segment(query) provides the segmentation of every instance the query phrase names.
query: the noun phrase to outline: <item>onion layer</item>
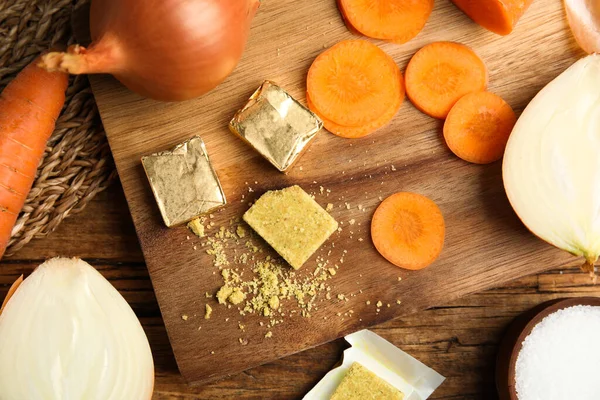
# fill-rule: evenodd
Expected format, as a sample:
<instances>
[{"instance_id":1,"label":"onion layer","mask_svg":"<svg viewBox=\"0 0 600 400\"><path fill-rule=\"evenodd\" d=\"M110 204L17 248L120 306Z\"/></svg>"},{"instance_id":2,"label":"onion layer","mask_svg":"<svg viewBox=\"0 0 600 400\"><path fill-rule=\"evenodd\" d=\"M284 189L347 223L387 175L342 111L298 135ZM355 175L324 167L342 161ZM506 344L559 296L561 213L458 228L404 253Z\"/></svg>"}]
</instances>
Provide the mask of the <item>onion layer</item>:
<instances>
[{"instance_id":1,"label":"onion layer","mask_svg":"<svg viewBox=\"0 0 600 400\"><path fill-rule=\"evenodd\" d=\"M509 139L503 161L503 176L505 189L511 204L523 223L536 235L559 248L586 259L584 270L594 273L594 265L600 254L600 55L590 55L578 61L540 91L526 108L517 123Z\"/></svg>"},{"instance_id":2,"label":"onion layer","mask_svg":"<svg viewBox=\"0 0 600 400\"><path fill-rule=\"evenodd\" d=\"M90 265L78 259L55 258L41 265L17 287L0 315L0 399L5 400L137 400L150 399L153 390L154 376L153 361L147 338L137 318L128 304L112 285Z\"/></svg>"},{"instance_id":3,"label":"onion layer","mask_svg":"<svg viewBox=\"0 0 600 400\"><path fill-rule=\"evenodd\" d=\"M178 101L197 97L211 90L224 80L234 69L242 55L246 42L251 21L261 0L92 0L90 16L90 29L93 41L90 47L72 46L67 53L49 53L42 59L42 65L51 70L59 70L75 74L110 73L130 89L143 96L165 101Z\"/></svg>"},{"instance_id":4,"label":"onion layer","mask_svg":"<svg viewBox=\"0 0 600 400\"><path fill-rule=\"evenodd\" d=\"M565 7L568 21L575 38L582 49L589 53L600 53L600 0L565 0Z\"/></svg>"}]
</instances>

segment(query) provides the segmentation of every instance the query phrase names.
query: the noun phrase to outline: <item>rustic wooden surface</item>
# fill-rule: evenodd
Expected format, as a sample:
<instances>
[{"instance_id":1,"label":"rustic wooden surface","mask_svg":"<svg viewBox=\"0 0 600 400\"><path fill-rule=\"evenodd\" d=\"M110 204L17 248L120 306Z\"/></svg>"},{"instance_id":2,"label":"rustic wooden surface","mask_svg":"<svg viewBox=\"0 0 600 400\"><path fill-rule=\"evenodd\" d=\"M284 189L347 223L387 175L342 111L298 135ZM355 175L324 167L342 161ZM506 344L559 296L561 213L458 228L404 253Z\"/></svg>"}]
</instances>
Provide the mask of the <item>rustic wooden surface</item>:
<instances>
[{"instance_id":1,"label":"rustic wooden surface","mask_svg":"<svg viewBox=\"0 0 600 400\"><path fill-rule=\"evenodd\" d=\"M142 100L108 77L93 77L92 84L162 313L181 372L188 381L199 382L221 377L334 339L355 330L450 301L471 292L478 291L545 268L575 264L573 258L538 241L523 228L507 202L501 183L500 162L487 166L470 165L451 155L440 138L440 122L419 113L407 101L391 124L370 137L349 142L322 131L311 148L289 175L282 175L226 130L228 120L265 77L278 82L300 100L304 97L306 71L317 54L339 40L352 37L343 24L333 0L265 0L254 22L248 49L238 69L222 86L200 99L175 105ZM264 331L247 332L248 345L236 345L240 333L237 325L222 318L203 324L201 331L181 321L182 314L202 314L204 292L215 292L222 283L213 272L211 256L186 244L187 229L165 229L140 164L140 156L170 147L195 134L202 134L230 203L217 217L217 226L243 214L248 201L268 190L296 183L315 193L321 185L333 192L330 198L317 200L337 205L332 214L338 221L356 220L363 228L356 228L354 238L345 233L333 235L336 245L331 258L340 257L343 249L349 249L344 266L332 282L334 293L361 293L346 303L335 299L321 304L311 320L298 318L275 327L273 339L264 339ZM424 44L437 40L459 41L472 47L484 60L490 72L490 90L502 96L519 112L537 91L580 56L565 22L561 0L536 0L511 36L501 37L479 28L447 1L439 1L424 31L407 45L380 44L403 69L411 55ZM380 199L400 190L423 193L438 203L447 221L446 247L437 263L422 272L400 272L377 254L368 237L369 220ZM366 300L395 304L399 297L403 305L382 309L379 314L365 306ZM335 318L335 313L354 310L354 318ZM245 317L244 324L257 324L257 318ZM235 309L218 316L237 317ZM405 279L397 282L398 273Z\"/></svg>"},{"instance_id":2,"label":"rustic wooden surface","mask_svg":"<svg viewBox=\"0 0 600 400\"><path fill-rule=\"evenodd\" d=\"M337 362L346 346L342 339L296 354L201 387L188 387L178 372L166 332L120 186L116 184L93 200L84 212L65 221L51 237L34 241L20 252L0 263L0 300L4 297L10 284L19 274L28 272L45 258L58 255L86 257L123 294L141 320L149 337L155 359L157 377L154 400L197 399L299 399ZM471 295L435 308L391 321L374 327L374 331L446 376L447 379L431 398L449 400L495 399L494 368L497 345L506 327L516 315L546 300L574 296L600 296L600 286L593 286L588 277L573 267L530 276L513 281L500 287Z\"/></svg>"}]
</instances>

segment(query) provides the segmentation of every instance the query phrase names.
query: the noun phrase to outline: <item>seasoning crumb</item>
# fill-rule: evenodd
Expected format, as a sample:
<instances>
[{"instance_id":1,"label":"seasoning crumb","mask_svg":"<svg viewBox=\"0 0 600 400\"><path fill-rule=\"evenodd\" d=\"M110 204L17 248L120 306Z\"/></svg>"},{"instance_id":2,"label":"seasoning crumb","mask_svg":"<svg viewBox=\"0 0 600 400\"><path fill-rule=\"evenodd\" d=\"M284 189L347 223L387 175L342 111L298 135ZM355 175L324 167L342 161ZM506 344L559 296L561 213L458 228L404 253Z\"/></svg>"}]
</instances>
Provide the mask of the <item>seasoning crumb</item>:
<instances>
[{"instance_id":1,"label":"seasoning crumb","mask_svg":"<svg viewBox=\"0 0 600 400\"><path fill-rule=\"evenodd\" d=\"M380 301L379 300L376 304L376 305L378 308L382 306L384 304Z\"/></svg>"},{"instance_id":2,"label":"seasoning crumb","mask_svg":"<svg viewBox=\"0 0 600 400\"><path fill-rule=\"evenodd\" d=\"M396 304L400 305L401 304L401 300L396 300Z\"/></svg>"},{"instance_id":3,"label":"seasoning crumb","mask_svg":"<svg viewBox=\"0 0 600 400\"><path fill-rule=\"evenodd\" d=\"M271 331L269 331L265 334L265 338L271 338L273 335Z\"/></svg>"},{"instance_id":4,"label":"seasoning crumb","mask_svg":"<svg viewBox=\"0 0 600 400\"><path fill-rule=\"evenodd\" d=\"M351 225L354 225L355 223L355 219L352 219L347 222Z\"/></svg>"},{"instance_id":5,"label":"seasoning crumb","mask_svg":"<svg viewBox=\"0 0 600 400\"><path fill-rule=\"evenodd\" d=\"M197 236L201 238L205 236L205 229L203 223L204 219L201 220L200 218L196 218L191 221L187 225L190 230ZM189 241L189 237L188 235L188 239Z\"/></svg>"},{"instance_id":6,"label":"seasoning crumb","mask_svg":"<svg viewBox=\"0 0 600 400\"><path fill-rule=\"evenodd\" d=\"M216 353L213 351L211 351L210 354L213 355Z\"/></svg>"},{"instance_id":7,"label":"seasoning crumb","mask_svg":"<svg viewBox=\"0 0 600 400\"><path fill-rule=\"evenodd\" d=\"M400 277L399 276L397 280L400 281L403 279Z\"/></svg>"},{"instance_id":8,"label":"seasoning crumb","mask_svg":"<svg viewBox=\"0 0 600 400\"><path fill-rule=\"evenodd\" d=\"M227 285L223 285L218 291L216 295L219 304L226 304L227 300L229 297L233 292L233 288ZM226 271L225 269L223 272Z\"/></svg>"},{"instance_id":9,"label":"seasoning crumb","mask_svg":"<svg viewBox=\"0 0 600 400\"><path fill-rule=\"evenodd\" d=\"M326 206L326 210L327 212L331 212L333 210L334 206L332 203L328 203Z\"/></svg>"},{"instance_id":10,"label":"seasoning crumb","mask_svg":"<svg viewBox=\"0 0 600 400\"><path fill-rule=\"evenodd\" d=\"M396 171L396 169L394 165L391 165L391 171Z\"/></svg>"},{"instance_id":11,"label":"seasoning crumb","mask_svg":"<svg viewBox=\"0 0 600 400\"><path fill-rule=\"evenodd\" d=\"M184 315L181 316L182 320L187 321L188 320L188 316L184 314Z\"/></svg>"},{"instance_id":12,"label":"seasoning crumb","mask_svg":"<svg viewBox=\"0 0 600 400\"><path fill-rule=\"evenodd\" d=\"M237 226L236 232L239 238L244 238L246 235L246 231L243 226L239 225Z\"/></svg>"},{"instance_id":13,"label":"seasoning crumb","mask_svg":"<svg viewBox=\"0 0 600 400\"><path fill-rule=\"evenodd\" d=\"M246 296L246 294L239 288L234 288L232 292L228 297L228 301L232 304L236 305L241 303L241 302L245 300Z\"/></svg>"},{"instance_id":14,"label":"seasoning crumb","mask_svg":"<svg viewBox=\"0 0 600 400\"><path fill-rule=\"evenodd\" d=\"M205 319L210 319L211 317L212 311L213 311L211 306L207 304L205 306Z\"/></svg>"},{"instance_id":15,"label":"seasoning crumb","mask_svg":"<svg viewBox=\"0 0 600 400\"><path fill-rule=\"evenodd\" d=\"M280 301L278 297L277 296L273 296L269 299L268 303L270 308L274 310L276 310L278 309L280 305Z\"/></svg>"},{"instance_id":16,"label":"seasoning crumb","mask_svg":"<svg viewBox=\"0 0 600 400\"><path fill-rule=\"evenodd\" d=\"M240 344L243 345L247 345L248 343L248 341L249 340L240 338L238 339Z\"/></svg>"},{"instance_id":17,"label":"seasoning crumb","mask_svg":"<svg viewBox=\"0 0 600 400\"><path fill-rule=\"evenodd\" d=\"M387 306L388 308L392 306L388 303Z\"/></svg>"},{"instance_id":18,"label":"seasoning crumb","mask_svg":"<svg viewBox=\"0 0 600 400\"><path fill-rule=\"evenodd\" d=\"M366 305L370 305L372 303L370 301L366 301Z\"/></svg>"}]
</instances>

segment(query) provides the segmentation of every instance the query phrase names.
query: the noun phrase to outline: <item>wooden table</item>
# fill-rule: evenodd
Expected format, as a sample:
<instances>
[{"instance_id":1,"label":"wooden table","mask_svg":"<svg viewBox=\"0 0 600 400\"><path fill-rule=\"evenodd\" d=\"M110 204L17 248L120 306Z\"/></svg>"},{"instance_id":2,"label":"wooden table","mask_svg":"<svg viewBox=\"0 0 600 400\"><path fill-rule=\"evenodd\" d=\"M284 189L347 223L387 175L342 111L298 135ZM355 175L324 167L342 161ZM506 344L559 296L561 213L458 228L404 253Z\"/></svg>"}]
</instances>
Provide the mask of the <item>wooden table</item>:
<instances>
[{"instance_id":1,"label":"wooden table","mask_svg":"<svg viewBox=\"0 0 600 400\"><path fill-rule=\"evenodd\" d=\"M155 399L299 399L339 360L346 345L341 339L202 387L188 387L178 372L122 191L119 183L114 183L111 188L94 199L83 212L67 220L50 237L32 242L17 254L2 261L0 268L0 298L4 297L9 286L19 274L28 272L46 258L59 255L82 257L98 268L124 296L141 320L150 341L155 359L156 373ZM433 399L495 399L494 369L497 346L506 327L516 315L544 301L556 298L578 296L600 296L600 286L594 286L587 275L582 273L574 266L521 279L499 288L471 295L447 305L428 310L375 327L374 331L447 377L446 382L432 395Z\"/></svg>"}]
</instances>

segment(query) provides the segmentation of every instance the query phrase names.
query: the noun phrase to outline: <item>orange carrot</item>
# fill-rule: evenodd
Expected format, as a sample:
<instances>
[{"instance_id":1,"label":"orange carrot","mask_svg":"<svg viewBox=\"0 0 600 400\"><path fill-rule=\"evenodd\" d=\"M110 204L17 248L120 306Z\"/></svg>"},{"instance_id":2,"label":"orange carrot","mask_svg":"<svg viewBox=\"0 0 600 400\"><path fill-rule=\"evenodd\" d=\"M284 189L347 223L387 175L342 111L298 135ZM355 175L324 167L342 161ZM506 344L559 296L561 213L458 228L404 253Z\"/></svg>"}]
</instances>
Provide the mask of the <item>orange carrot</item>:
<instances>
[{"instance_id":1,"label":"orange carrot","mask_svg":"<svg viewBox=\"0 0 600 400\"><path fill-rule=\"evenodd\" d=\"M482 60L467 46L452 42L434 42L420 49L412 58L407 67L405 77L407 94L412 103L421 111L435 118L444 119L454 104L467 93L485 90L487 83L487 70Z\"/></svg>"},{"instance_id":2,"label":"orange carrot","mask_svg":"<svg viewBox=\"0 0 600 400\"><path fill-rule=\"evenodd\" d=\"M392 58L375 45L365 40L345 40L335 45L318 56L309 69L307 80L307 91L312 103L322 116L337 124L345 126L359 127L370 123L378 119L396 104L400 89L399 70Z\"/></svg>"},{"instance_id":3,"label":"orange carrot","mask_svg":"<svg viewBox=\"0 0 600 400\"><path fill-rule=\"evenodd\" d=\"M425 268L437 259L443 248L445 232L445 225L442 213L438 207L433 201L422 195L406 192L401 192L392 195L384 200L375 211L371 225L371 232L372 240L376 248L381 255L396 266L412 270Z\"/></svg>"},{"instance_id":4,"label":"orange carrot","mask_svg":"<svg viewBox=\"0 0 600 400\"><path fill-rule=\"evenodd\" d=\"M466 95L459 100L450 111L444 124L443 132L447 145L454 154L466 161L479 164L487 164L498 160L502 157L509 137L516 122L516 115L510 106L503 99L496 95L488 92L475 92Z\"/></svg>"},{"instance_id":5,"label":"orange carrot","mask_svg":"<svg viewBox=\"0 0 600 400\"><path fill-rule=\"evenodd\" d=\"M21 275L11 286L8 291L0 307L0 315L10 299L14 294L23 281L23 275Z\"/></svg>"},{"instance_id":6,"label":"orange carrot","mask_svg":"<svg viewBox=\"0 0 600 400\"><path fill-rule=\"evenodd\" d=\"M338 6L345 21L350 31L355 30L366 36L374 38L388 40L398 43L404 43L413 38L422 30L433 9L434 0L338 0Z\"/></svg>"},{"instance_id":7,"label":"orange carrot","mask_svg":"<svg viewBox=\"0 0 600 400\"><path fill-rule=\"evenodd\" d=\"M46 147L46 143L54 129L55 123L65 101L65 92L68 82L68 75L60 72L48 72L36 65L37 59L20 72L14 80L7 85L0 95L0 257L3 255L11 235L11 231L33 183L38 165Z\"/></svg>"},{"instance_id":8,"label":"orange carrot","mask_svg":"<svg viewBox=\"0 0 600 400\"><path fill-rule=\"evenodd\" d=\"M533 0L451 0L454 4L475 22L481 26L491 31L500 35L506 35L511 33L520 18L531 4Z\"/></svg>"}]
</instances>

